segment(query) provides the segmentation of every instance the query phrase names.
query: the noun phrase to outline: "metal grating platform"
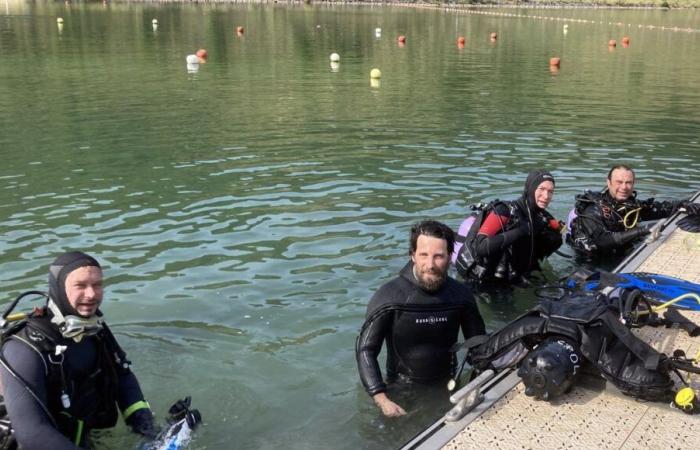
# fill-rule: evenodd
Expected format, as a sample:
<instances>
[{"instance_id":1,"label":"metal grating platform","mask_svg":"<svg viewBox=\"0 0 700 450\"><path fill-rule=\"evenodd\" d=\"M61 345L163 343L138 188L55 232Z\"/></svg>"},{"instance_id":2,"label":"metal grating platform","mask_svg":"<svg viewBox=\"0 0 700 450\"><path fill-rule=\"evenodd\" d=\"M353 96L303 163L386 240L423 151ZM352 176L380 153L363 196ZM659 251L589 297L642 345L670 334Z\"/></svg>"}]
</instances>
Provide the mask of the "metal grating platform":
<instances>
[{"instance_id":1,"label":"metal grating platform","mask_svg":"<svg viewBox=\"0 0 700 450\"><path fill-rule=\"evenodd\" d=\"M676 229L667 240L650 255L635 271L640 272L648 272L671 276L700 284L700 234L696 233L691 233Z\"/></svg>"},{"instance_id":2,"label":"metal grating platform","mask_svg":"<svg viewBox=\"0 0 700 450\"><path fill-rule=\"evenodd\" d=\"M552 403L535 400L525 395L522 383L514 388L442 448L449 449L485 448L508 449L555 449L578 448L615 449L697 449L699 440L697 430L700 425L700 416L688 416L663 404L639 402L624 396L612 388L600 390L577 387L569 394ZM683 330L646 327L638 331L638 335L658 350L670 353L675 349L683 349L689 355L694 355L700 348L700 338L690 338ZM700 389L700 375L690 381L694 389ZM700 313L686 313L687 317L700 323Z\"/></svg>"}]
</instances>

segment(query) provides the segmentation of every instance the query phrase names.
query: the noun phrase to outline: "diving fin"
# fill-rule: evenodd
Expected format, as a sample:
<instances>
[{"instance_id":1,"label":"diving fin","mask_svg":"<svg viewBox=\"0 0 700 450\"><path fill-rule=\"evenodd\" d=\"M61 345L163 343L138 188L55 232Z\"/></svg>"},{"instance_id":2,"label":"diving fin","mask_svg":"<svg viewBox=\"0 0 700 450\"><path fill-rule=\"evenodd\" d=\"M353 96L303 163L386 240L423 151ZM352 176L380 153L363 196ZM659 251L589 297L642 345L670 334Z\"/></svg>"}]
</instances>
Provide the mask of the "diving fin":
<instances>
[{"instance_id":1,"label":"diving fin","mask_svg":"<svg viewBox=\"0 0 700 450\"><path fill-rule=\"evenodd\" d=\"M645 298L656 303L663 303L674 299L685 294L691 295L675 303L676 307L700 310L700 284L660 274L638 272L628 273L614 273L601 271L592 273L582 272L577 272L573 274L563 283L564 287L571 289L581 289L588 292L602 291L607 288L637 288L644 294Z\"/></svg>"},{"instance_id":2,"label":"diving fin","mask_svg":"<svg viewBox=\"0 0 700 450\"><path fill-rule=\"evenodd\" d=\"M677 222L677 226L684 231L696 233L700 232L700 215L688 215Z\"/></svg>"}]
</instances>

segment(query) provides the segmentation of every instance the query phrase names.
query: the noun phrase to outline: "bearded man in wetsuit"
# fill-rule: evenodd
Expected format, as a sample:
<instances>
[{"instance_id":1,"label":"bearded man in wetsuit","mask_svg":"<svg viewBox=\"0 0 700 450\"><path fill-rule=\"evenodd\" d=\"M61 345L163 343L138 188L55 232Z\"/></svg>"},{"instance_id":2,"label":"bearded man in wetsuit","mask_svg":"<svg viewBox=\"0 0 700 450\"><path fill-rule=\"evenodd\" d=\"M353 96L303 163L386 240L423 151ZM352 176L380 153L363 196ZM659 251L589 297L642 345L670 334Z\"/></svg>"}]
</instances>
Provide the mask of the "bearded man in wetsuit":
<instances>
[{"instance_id":1,"label":"bearded man in wetsuit","mask_svg":"<svg viewBox=\"0 0 700 450\"><path fill-rule=\"evenodd\" d=\"M564 225L558 221L546 210L554 195L555 181L551 173L543 170L534 170L528 174L522 195L518 199L511 201L495 201L486 206L472 226L456 259L456 267L461 276L480 287L515 284L530 284L525 277L535 270L540 270L540 262L558 249L562 244L562 236L560 230Z\"/></svg>"},{"instance_id":2,"label":"bearded man in wetsuit","mask_svg":"<svg viewBox=\"0 0 700 450\"><path fill-rule=\"evenodd\" d=\"M412 226L410 237L410 260L395 278L379 288L371 299L367 309L366 319L356 343L356 357L361 380L366 390L385 416L398 416L406 414L405 410L387 396L387 385L382 377L377 358L385 341L387 346L386 373L388 383L401 382L428 384L445 381L455 373L456 357L450 350L457 341L460 328L465 338L485 334L485 327L471 291L467 286L452 279L447 274L454 245L454 233L449 227L437 221L425 220Z\"/></svg>"},{"instance_id":3,"label":"bearded man in wetsuit","mask_svg":"<svg viewBox=\"0 0 700 450\"><path fill-rule=\"evenodd\" d=\"M71 252L60 255L49 268L49 296L46 307L31 314L29 318L15 324L5 333L0 351L0 373L5 404L17 443L22 450L48 449L55 450L86 448L90 446L88 435L91 429L115 427L119 415L118 406L126 422L136 432L151 438L155 436L154 419L136 378L129 368L130 363L102 318L99 308L103 299L102 271L99 263L92 257L81 252Z\"/></svg>"},{"instance_id":4,"label":"bearded man in wetsuit","mask_svg":"<svg viewBox=\"0 0 700 450\"><path fill-rule=\"evenodd\" d=\"M587 191L583 194L577 196L573 216L569 221L569 233L566 241L581 255L588 257L622 255L650 232L651 225L640 223L646 221L667 218L680 208L684 208L689 215L700 214L700 205L687 200L675 201L656 201L652 198L640 201L634 188L636 177L632 168L625 165L617 165L611 168L607 176L607 187L601 192Z\"/></svg>"}]
</instances>

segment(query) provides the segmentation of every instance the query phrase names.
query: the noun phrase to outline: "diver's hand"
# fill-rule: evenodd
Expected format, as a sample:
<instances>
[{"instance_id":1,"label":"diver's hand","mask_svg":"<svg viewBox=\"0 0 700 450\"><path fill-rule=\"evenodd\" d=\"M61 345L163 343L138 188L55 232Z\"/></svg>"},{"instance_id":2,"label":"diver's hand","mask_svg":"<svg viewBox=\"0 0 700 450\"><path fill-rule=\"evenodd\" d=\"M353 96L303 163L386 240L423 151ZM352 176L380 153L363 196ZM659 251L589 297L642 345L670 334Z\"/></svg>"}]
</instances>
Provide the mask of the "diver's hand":
<instances>
[{"instance_id":1,"label":"diver's hand","mask_svg":"<svg viewBox=\"0 0 700 450\"><path fill-rule=\"evenodd\" d=\"M156 438L160 429L156 424L152 413L150 409L141 409L136 411L126 420L127 424L131 426L132 431L145 437L152 440Z\"/></svg>"},{"instance_id":2,"label":"diver's hand","mask_svg":"<svg viewBox=\"0 0 700 450\"><path fill-rule=\"evenodd\" d=\"M381 392L373 396L373 399L376 405L381 409L383 414L387 417L397 417L405 415L406 411L400 406L389 399L385 393Z\"/></svg>"},{"instance_id":3,"label":"diver's hand","mask_svg":"<svg viewBox=\"0 0 700 450\"><path fill-rule=\"evenodd\" d=\"M681 203L680 207L685 209L688 216L700 215L700 203L694 203L690 201L686 200Z\"/></svg>"},{"instance_id":4,"label":"diver's hand","mask_svg":"<svg viewBox=\"0 0 700 450\"><path fill-rule=\"evenodd\" d=\"M633 230L637 233L635 233L637 237L642 237L647 235L650 234L652 228L654 224L641 224L634 229Z\"/></svg>"}]
</instances>

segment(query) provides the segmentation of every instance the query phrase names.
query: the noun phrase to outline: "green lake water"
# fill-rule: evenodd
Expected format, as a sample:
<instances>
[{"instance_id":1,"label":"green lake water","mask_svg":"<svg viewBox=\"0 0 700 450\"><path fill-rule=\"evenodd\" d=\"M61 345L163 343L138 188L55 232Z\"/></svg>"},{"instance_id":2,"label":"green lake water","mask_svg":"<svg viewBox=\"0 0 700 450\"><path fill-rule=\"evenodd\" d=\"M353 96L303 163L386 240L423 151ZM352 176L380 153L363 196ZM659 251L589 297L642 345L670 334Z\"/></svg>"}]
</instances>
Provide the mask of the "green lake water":
<instances>
[{"instance_id":1,"label":"green lake water","mask_svg":"<svg viewBox=\"0 0 700 450\"><path fill-rule=\"evenodd\" d=\"M563 220L582 189L601 188L608 166L621 161L637 167L641 197L678 198L699 190L700 88L699 32L663 30L657 27L699 28L700 14L694 11L523 10L520 14L596 21L570 22L565 35L562 21L386 7L247 5L214 6L0 1L0 298L4 305L23 290L44 288L48 263L63 250L80 249L93 253L104 264L108 290L103 308L120 342L129 354L150 403L161 417L172 401L189 393L205 419L192 448L392 448L404 442L447 410L446 391L401 400L411 413L399 420L384 420L360 386L355 365L354 344L370 295L406 263L409 225L420 218L435 217L456 228L473 201L516 198L530 169L545 168L554 172L558 188L550 211ZM490 329L498 326L533 304L532 292L518 290L512 299L479 304ZM99 436L103 448L128 448L138 441L122 427ZM572 270L571 261L555 255L545 270L551 280ZM208 62L188 71L185 58L200 48L208 49ZM376 66L383 74L379 86L370 86L369 71ZM551 56L561 57L561 69L553 73L547 64ZM340 53L340 65L332 70L328 55ZM457 36L467 37L464 49L456 45ZM406 46L397 45L397 35L407 36ZM623 35L632 39L628 48L621 45Z\"/></svg>"}]
</instances>

